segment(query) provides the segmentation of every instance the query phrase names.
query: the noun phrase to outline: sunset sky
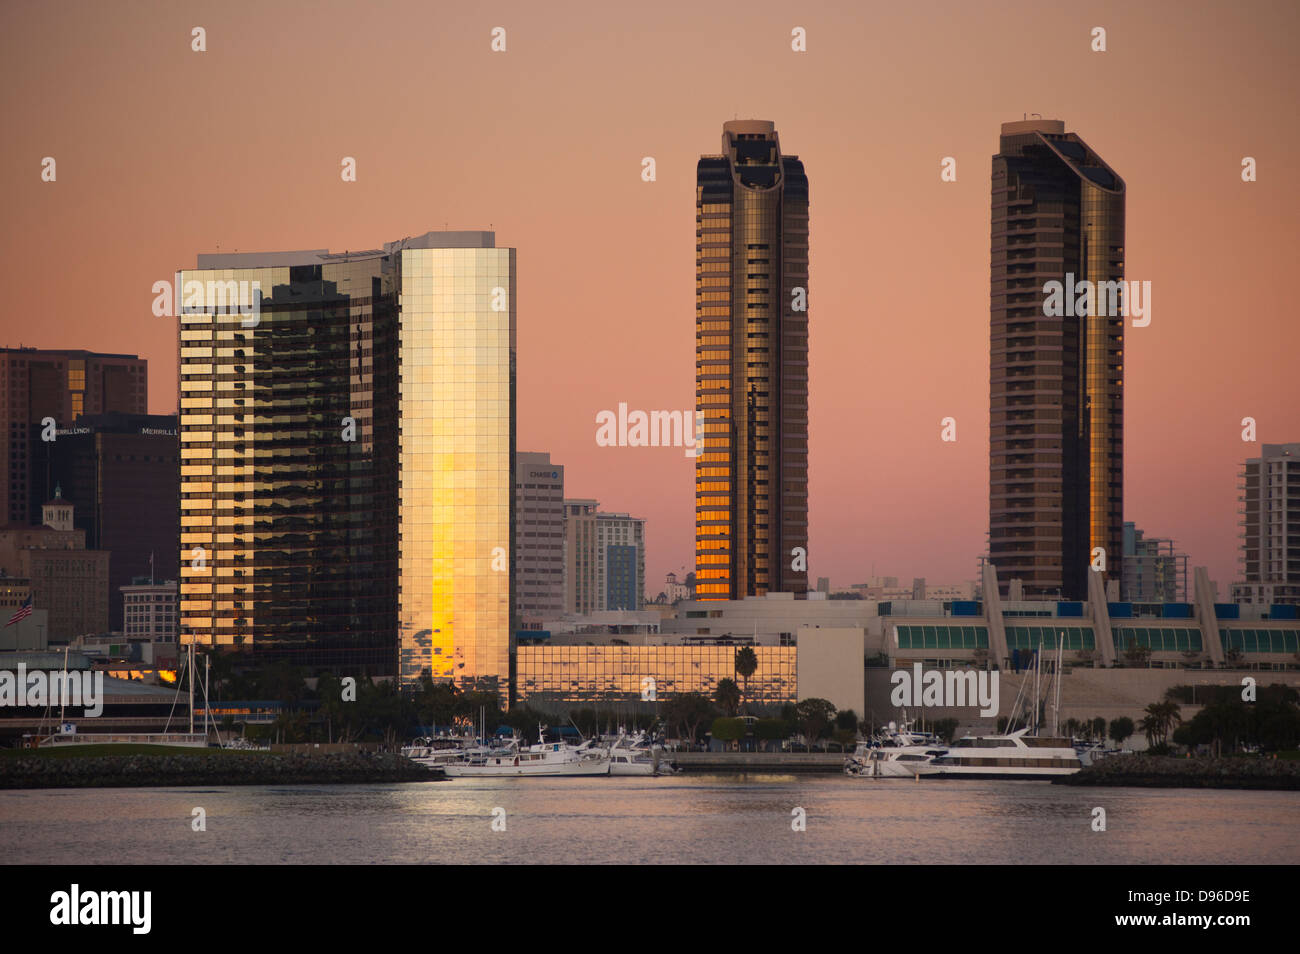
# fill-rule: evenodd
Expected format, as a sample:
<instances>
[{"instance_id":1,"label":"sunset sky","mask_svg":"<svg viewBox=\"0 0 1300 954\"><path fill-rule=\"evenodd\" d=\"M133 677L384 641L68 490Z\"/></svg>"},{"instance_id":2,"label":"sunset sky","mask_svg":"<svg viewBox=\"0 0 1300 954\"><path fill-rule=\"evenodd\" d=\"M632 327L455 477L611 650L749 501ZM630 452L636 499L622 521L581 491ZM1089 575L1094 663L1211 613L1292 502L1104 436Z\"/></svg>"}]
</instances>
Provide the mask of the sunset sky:
<instances>
[{"instance_id":1,"label":"sunset sky","mask_svg":"<svg viewBox=\"0 0 1300 954\"><path fill-rule=\"evenodd\" d=\"M7 1L0 14L5 146L0 155L4 299L0 344L138 353L149 361L151 411L176 411L176 321L151 315L152 287L205 252L367 248L432 229L489 229L518 252L518 450L547 451L566 468L566 493L647 519L647 591L654 597L667 571L693 569L693 462L678 449L597 447L595 415L615 408L694 408L694 176L697 157L718 152L722 123L736 117L774 120L785 152L802 158L810 180L810 574L845 586L876 573L946 582L973 578L988 528L989 173L1001 123L1039 112L1078 133L1127 182L1127 277L1152 282L1152 325L1127 329L1125 517L1153 536L1171 537L1221 585L1237 579L1237 470L1261 445L1241 442L1242 417L1256 418L1260 444L1300 441L1300 333L1292 287L1297 270L1300 6L1293 2L935 3L717 3L37 3ZM957 418L958 442L940 442L940 419ZM942 157L957 158L957 182L940 182ZM1258 160L1258 182L1241 182L1242 157ZM358 182L340 180L342 157L356 157ZM1091 52L1092 27L1107 29L1107 53ZM807 29L807 53L790 50L793 27ZM194 26L207 29L207 53L190 50ZM57 182L40 181L44 156L57 159ZM642 157L656 158L657 182L641 181ZM506 28L506 53L489 49L494 26Z\"/></svg>"}]
</instances>

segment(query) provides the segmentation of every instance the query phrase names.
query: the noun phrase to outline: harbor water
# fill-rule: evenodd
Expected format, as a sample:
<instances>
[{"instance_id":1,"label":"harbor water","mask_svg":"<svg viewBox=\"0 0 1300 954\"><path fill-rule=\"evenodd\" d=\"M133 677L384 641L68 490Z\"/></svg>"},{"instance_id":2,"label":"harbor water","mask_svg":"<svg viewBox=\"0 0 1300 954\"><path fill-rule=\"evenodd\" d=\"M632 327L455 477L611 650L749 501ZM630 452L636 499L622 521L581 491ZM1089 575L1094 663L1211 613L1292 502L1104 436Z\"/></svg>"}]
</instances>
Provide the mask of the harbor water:
<instances>
[{"instance_id":1,"label":"harbor water","mask_svg":"<svg viewBox=\"0 0 1300 954\"><path fill-rule=\"evenodd\" d=\"M1300 862L1300 795L1266 791L1063 787L1035 781L875 781L825 775L723 773L651 778L466 779L421 784L0 791L0 858L11 864L224 864L543 863L570 864L780 864L803 863L964 864L1292 864ZM202 808L206 830L194 831L195 808ZM1105 830L1097 830L1097 808L1104 809Z\"/></svg>"}]
</instances>

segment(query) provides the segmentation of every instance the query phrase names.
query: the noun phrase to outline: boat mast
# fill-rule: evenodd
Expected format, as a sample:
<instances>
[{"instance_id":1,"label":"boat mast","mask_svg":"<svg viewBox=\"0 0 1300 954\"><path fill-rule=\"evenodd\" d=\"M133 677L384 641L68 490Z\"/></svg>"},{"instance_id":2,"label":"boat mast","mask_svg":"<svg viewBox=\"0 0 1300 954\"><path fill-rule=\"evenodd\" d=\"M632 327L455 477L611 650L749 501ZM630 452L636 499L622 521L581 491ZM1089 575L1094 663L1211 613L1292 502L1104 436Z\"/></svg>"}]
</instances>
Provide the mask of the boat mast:
<instances>
[{"instance_id":1,"label":"boat mast","mask_svg":"<svg viewBox=\"0 0 1300 954\"><path fill-rule=\"evenodd\" d=\"M1015 725L1020 716L1020 709L1028 682L1028 674L1026 673L1025 678L1020 681L1019 687L1005 727L1005 731L1008 735L1015 730Z\"/></svg>"},{"instance_id":2,"label":"boat mast","mask_svg":"<svg viewBox=\"0 0 1300 954\"><path fill-rule=\"evenodd\" d=\"M1039 716L1039 683L1041 671L1041 658L1042 640L1040 635L1038 649L1035 655L1034 688L1033 717L1033 732L1034 736L1038 736Z\"/></svg>"},{"instance_id":3,"label":"boat mast","mask_svg":"<svg viewBox=\"0 0 1300 954\"><path fill-rule=\"evenodd\" d=\"M204 730L205 732L205 744L206 746L209 730L209 719L210 703L209 692L210 654L205 652L205 679L203 693L205 705Z\"/></svg>"},{"instance_id":4,"label":"boat mast","mask_svg":"<svg viewBox=\"0 0 1300 954\"><path fill-rule=\"evenodd\" d=\"M188 647L188 652L186 665L187 669L189 686L188 685L189 699L189 734L193 736L194 730L193 710L194 706L194 675L193 671L194 655L194 643L192 638Z\"/></svg>"},{"instance_id":5,"label":"boat mast","mask_svg":"<svg viewBox=\"0 0 1300 954\"><path fill-rule=\"evenodd\" d=\"M1058 652L1054 674L1055 684L1053 735L1059 737L1059 715L1062 673L1061 669L1064 632L1061 632L1058 637Z\"/></svg>"}]
</instances>

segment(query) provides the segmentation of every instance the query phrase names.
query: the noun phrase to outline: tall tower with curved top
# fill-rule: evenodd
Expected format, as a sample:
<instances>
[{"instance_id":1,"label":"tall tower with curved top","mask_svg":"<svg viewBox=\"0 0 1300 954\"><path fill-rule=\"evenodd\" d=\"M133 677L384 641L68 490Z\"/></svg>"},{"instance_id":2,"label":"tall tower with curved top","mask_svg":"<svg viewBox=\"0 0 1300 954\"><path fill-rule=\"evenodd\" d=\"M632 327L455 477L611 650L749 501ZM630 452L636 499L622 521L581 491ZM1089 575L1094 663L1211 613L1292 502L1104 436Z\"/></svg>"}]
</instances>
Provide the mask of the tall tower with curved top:
<instances>
[{"instance_id":1,"label":"tall tower with curved top","mask_svg":"<svg viewBox=\"0 0 1300 954\"><path fill-rule=\"evenodd\" d=\"M701 157L697 167L696 419L704 422L696 462L696 596L700 599L735 599L774 591L807 592L806 564L797 551L808 546L808 181L798 157L782 155L773 122L748 120L724 123L721 155Z\"/></svg>"},{"instance_id":2,"label":"tall tower with curved top","mask_svg":"<svg viewBox=\"0 0 1300 954\"><path fill-rule=\"evenodd\" d=\"M1003 123L999 151L992 159L990 433L990 557L1003 584L1019 578L1027 598L1087 599L1090 568L1104 550L1104 579L1120 579L1122 555L1124 318L1122 313L1125 249L1125 183L1081 138L1057 119ZM1059 282L1071 305L1064 315L1049 315L1045 306L1049 282ZM1072 307L1083 282L1091 282L1097 292L1079 308Z\"/></svg>"}]
</instances>

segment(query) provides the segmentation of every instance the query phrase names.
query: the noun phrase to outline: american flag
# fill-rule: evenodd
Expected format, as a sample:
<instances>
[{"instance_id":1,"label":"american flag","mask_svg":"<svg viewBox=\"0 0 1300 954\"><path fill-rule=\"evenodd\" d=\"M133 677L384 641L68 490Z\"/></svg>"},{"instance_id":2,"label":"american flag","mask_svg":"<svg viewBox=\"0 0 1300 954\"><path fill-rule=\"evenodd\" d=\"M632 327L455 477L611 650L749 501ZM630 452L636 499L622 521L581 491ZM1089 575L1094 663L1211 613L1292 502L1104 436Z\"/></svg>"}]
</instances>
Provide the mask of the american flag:
<instances>
[{"instance_id":1,"label":"american flag","mask_svg":"<svg viewBox=\"0 0 1300 954\"><path fill-rule=\"evenodd\" d=\"M29 594L26 600L13 615L6 624L6 628L17 623L31 615L33 611L33 597Z\"/></svg>"}]
</instances>

